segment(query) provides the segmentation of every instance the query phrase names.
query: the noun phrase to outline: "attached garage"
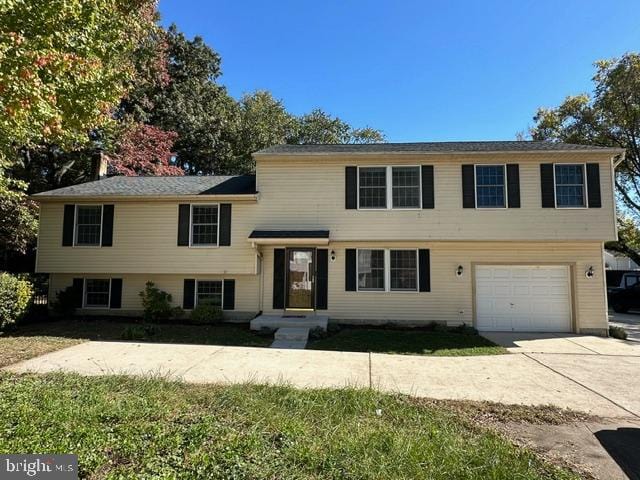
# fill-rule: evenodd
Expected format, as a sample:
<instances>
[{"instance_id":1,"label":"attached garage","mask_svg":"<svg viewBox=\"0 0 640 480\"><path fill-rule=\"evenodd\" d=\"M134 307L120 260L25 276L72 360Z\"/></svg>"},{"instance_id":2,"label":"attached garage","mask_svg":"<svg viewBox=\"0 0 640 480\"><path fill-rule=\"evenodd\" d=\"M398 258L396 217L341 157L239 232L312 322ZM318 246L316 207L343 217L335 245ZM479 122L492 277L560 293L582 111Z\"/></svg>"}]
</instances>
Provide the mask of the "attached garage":
<instances>
[{"instance_id":1,"label":"attached garage","mask_svg":"<svg viewBox=\"0 0 640 480\"><path fill-rule=\"evenodd\" d=\"M481 331L557 332L571 332L571 287L569 266L562 265L477 265L475 271L475 288L476 328Z\"/></svg>"}]
</instances>

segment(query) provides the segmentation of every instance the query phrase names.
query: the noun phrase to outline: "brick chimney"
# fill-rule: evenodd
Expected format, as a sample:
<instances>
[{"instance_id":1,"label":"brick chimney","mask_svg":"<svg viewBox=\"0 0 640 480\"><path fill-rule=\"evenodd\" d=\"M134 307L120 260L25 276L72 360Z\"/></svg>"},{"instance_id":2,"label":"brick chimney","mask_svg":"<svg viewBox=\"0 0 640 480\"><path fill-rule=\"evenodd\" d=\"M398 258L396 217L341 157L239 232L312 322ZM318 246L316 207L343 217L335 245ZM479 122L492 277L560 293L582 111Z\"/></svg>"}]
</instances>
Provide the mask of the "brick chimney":
<instances>
[{"instance_id":1,"label":"brick chimney","mask_svg":"<svg viewBox=\"0 0 640 480\"><path fill-rule=\"evenodd\" d=\"M101 150L97 150L92 156L91 171L91 180L99 180L107 177L107 158Z\"/></svg>"}]
</instances>

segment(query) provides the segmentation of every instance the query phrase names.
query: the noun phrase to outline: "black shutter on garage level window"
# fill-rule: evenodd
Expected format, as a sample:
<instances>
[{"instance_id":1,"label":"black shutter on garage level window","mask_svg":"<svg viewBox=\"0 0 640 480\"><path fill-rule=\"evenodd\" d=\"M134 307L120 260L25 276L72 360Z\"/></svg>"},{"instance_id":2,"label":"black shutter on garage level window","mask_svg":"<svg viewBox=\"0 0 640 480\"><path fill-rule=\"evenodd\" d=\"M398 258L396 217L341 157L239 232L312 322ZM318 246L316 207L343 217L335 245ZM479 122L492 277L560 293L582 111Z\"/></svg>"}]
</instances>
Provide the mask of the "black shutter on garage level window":
<instances>
[{"instance_id":1,"label":"black shutter on garage level window","mask_svg":"<svg viewBox=\"0 0 640 480\"><path fill-rule=\"evenodd\" d=\"M121 278L112 278L111 281L110 304L110 308L117 309L121 308L122 288L123 282Z\"/></svg>"},{"instance_id":2,"label":"black shutter on garage level window","mask_svg":"<svg viewBox=\"0 0 640 480\"><path fill-rule=\"evenodd\" d=\"M554 166L551 162L546 164L541 164L540 167L541 189L541 198L542 208L555 208L554 177Z\"/></svg>"},{"instance_id":3,"label":"black shutter on garage level window","mask_svg":"<svg viewBox=\"0 0 640 480\"><path fill-rule=\"evenodd\" d=\"M273 284L272 305L274 309L284 309L285 307L285 249L281 248L276 248L274 251L273 280Z\"/></svg>"},{"instance_id":4,"label":"black shutter on garage level window","mask_svg":"<svg viewBox=\"0 0 640 480\"><path fill-rule=\"evenodd\" d=\"M195 279L184 279L183 292L183 309L187 310L194 308L195 296Z\"/></svg>"},{"instance_id":5,"label":"black shutter on garage level window","mask_svg":"<svg viewBox=\"0 0 640 480\"><path fill-rule=\"evenodd\" d=\"M111 247L113 244L113 237L114 215L114 204L103 205L102 224L102 236L101 247Z\"/></svg>"},{"instance_id":6,"label":"black shutter on garage level window","mask_svg":"<svg viewBox=\"0 0 640 480\"><path fill-rule=\"evenodd\" d=\"M178 225L178 229L177 246L189 246L189 242L190 212L190 204L180 204L179 207Z\"/></svg>"},{"instance_id":7,"label":"black shutter on garage level window","mask_svg":"<svg viewBox=\"0 0 640 480\"><path fill-rule=\"evenodd\" d=\"M84 278L74 278L72 288L73 292L74 306L76 308L82 308L83 304L84 286Z\"/></svg>"},{"instance_id":8,"label":"black shutter on garage level window","mask_svg":"<svg viewBox=\"0 0 640 480\"><path fill-rule=\"evenodd\" d=\"M357 167L353 166L346 166L345 169L345 209L357 209Z\"/></svg>"},{"instance_id":9,"label":"black shutter on garage level window","mask_svg":"<svg viewBox=\"0 0 640 480\"><path fill-rule=\"evenodd\" d=\"M220 204L220 233L219 246L231 246L231 223L232 205L229 203Z\"/></svg>"},{"instance_id":10,"label":"black shutter on garage level window","mask_svg":"<svg viewBox=\"0 0 640 480\"><path fill-rule=\"evenodd\" d=\"M223 298L223 310L235 310L235 279L224 279L223 290L224 293Z\"/></svg>"},{"instance_id":11,"label":"black shutter on garage level window","mask_svg":"<svg viewBox=\"0 0 640 480\"><path fill-rule=\"evenodd\" d=\"M430 292L430 253L429 249L420 249L418 255L419 285L419 292Z\"/></svg>"},{"instance_id":12,"label":"black shutter on garage level window","mask_svg":"<svg viewBox=\"0 0 640 480\"><path fill-rule=\"evenodd\" d=\"M422 165L421 168L422 199L422 209L434 209L434 167L430 165Z\"/></svg>"},{"instance_id":13,"label":"black shutter on garage level window","mask_svg":"<svg viewBox=\"0 0 640 480\"><path fill-rule=\"evenodd\" d=\"M508 204L508 208L520 208L520 193L519 170L519 164L507 164L506 168L507 170L507 182Z\"/></svg>"},{"instance_id":14,"label":"black shutter on garage level window","mask_svg":"<svg viewBox=\"0 0 640 480\"><path fill-rule=\"evenodd\" d=\"M316 249L316 309L321 310L326 310L328 305L328 249Z\"/></svg>"},{"instance_id":15,"label":"black shutter on garage level window","mask_svg":"<svg viewBox=\"0 0 640 480\"><path fill-rule=\"evenodd\" d=\"M462 182L463 204L463 208L475 208L475 178L474 165L462 165Z\"/></svg>"},{"instance_id":16,"label":"black shutter on garage level window","mask_svg":"<svg viewBox=\"0 0 640 480\"><path fill-rule=\"evenodd\" d=\"M588 163L586 166L587 182L588 204L588 208L601 208L600 174L599 168L599 164L595 163Z\"/></svg>"},{"instance_id":17,"label":"black shutter on garage level window","mask_svg":"<svg viewBox=\"0 0 640 480\"><path fill-rule=\"evenodd\" d=\"M357 291L357 253L356 249L345 249L345 291Z\"/></svg>"},{"instance_id":18,"label":"black shutter on garage level window","mask_svg":"<svg viewBox=\"0 0 640 480\"><path fill-rule=\"evenodd\" d=\"M63 232L62 246L73 246L74 238L75 209L75 205L71 204L64 205Z\"/></svg>"}]
</instances>

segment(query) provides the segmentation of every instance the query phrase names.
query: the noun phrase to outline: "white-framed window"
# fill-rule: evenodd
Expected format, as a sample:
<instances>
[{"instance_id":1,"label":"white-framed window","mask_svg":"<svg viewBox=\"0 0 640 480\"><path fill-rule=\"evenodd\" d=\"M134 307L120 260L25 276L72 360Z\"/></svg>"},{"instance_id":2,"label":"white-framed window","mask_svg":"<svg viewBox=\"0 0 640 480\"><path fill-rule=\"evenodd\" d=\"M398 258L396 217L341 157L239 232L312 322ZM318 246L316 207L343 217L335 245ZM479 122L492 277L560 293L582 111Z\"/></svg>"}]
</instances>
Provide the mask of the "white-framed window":
<instances>
[{"instance_id":1,"label":"white-framed window","mask_svg":"<svg viewBox=\"0 0 640 480\"><path fill-rule=\"evenodd\" d=\"M103 205L75 205L75 212L74 237L74 245L79 246L101 246L101 241L102 227Z\"/></svg>"},{"instance_id":2,"label":"white-framed window","mask_svg":"<svg viewBox=\"0 0 640 480\"><path fill-rule=\"evenodd\" d=\"M83 306L89 308L109 308L110 303L111 285L111 279L93 279L85 278L84 283L84 291Z\"/></svg>"},{"instance_id":3,"label":"white-framed window","mask_svg":"<svg viewBox=\"0 0 640 480\"><path fill-rule=\"evenodd\" d=\"M476 208L506 208L506 165L475 165Z\"/></svg>"},{"instance_id":4,"label":"white-framed window","mask_svg":"<svg viewBox=\"0 0 640 480\"><path fill-rule=\"evenodd\" d=\"M395 166L391 167L392 175L392 208L396 209L413 208L421 208L421 172L419 166Z\"/></svg>"},{"instance_id":5,"label":"white-framed window","mask_svg":"<svg viewBox=\"0 0 640 480\"><path fill-rule=\"evenodd\" d=\"M397 209L421 209L421 166L399 165L401 166L368 166L358 167L358 209L364 210Z\"/></svg>"},{"instance_id":6,"label":"white-framed window","mask_svg":"<svg viewBox=\"0 0 640 480\"><path fill-rule=\"evenodd\" d=\"M358 186L359 208L364 209L387 209L387 167L382 167L361 167L358 171Z\"/></svg>"},{"instance_id":7,"label":"white-framed window","mask_svg":"<svg viewBox=\"0 0 640 480\"><path fill-rule=\"evenodd\" d=\"M389 264L390 272L390 291L418 291L418 251L414 249L410 250L390 250L390 260Z\"/></svg>"},{"instance_id":8,"label":"white-framed window","mask_svg":"<svg viewBox=\"0 0 640 480\"><path fill-rule=\"evenodd\" d=\"M196 280L196 292L195 305L204 304L213 305L222 308L223 306L223 280Z\"/></svg>"},{"instance_id":9,"label":"white-framed window","mask_svg":"<svg viewBox=\"0 0 640 480\"><path fill-rule=\"evenodd\" d=\"M357 269L358 291L386 291L385 256L385 250L381 249L359 249L357 252Z\"/></svg>"},{"instance_id":10,"label":"white-framed window","mask_svg":"<svg viewBox=\"0 0 640 480\"><path fill-rule=\"evenodd\" d=\"M357 249L357 290L364 292L418 292L418 249Z\"/></svg>"},{"instance_id":11,"label":"white-framed window","mask_svg":"<svg viewBox=\"0 0 640 480\"><path fill-rule=\"evenodd\" d=\"M586 208L586 170L584 164L554 164L554 177L555 203L557 208Z\"/></svg>"},{"instance_id":12,"label":"white-framed window","mask_svg":"<svg viewBox=\"0 0 640 480\"><path fill-rule=\"evenodd\" d=\"M192 204L191 207L190 246L217 246L219 237L219 204L208 204L206 205Z\"/></svg>"}]
</instances>

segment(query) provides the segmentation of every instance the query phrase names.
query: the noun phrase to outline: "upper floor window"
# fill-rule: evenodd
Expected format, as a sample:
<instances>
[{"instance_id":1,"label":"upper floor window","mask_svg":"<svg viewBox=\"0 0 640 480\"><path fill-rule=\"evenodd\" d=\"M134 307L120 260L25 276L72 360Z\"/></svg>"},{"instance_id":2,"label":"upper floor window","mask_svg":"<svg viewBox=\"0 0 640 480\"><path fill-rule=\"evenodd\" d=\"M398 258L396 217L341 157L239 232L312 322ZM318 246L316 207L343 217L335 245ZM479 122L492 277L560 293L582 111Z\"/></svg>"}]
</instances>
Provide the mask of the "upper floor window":
<instances>
[{"instance_id":1,"label":"upper floor window","mask_svg":"<svg viewBox=\"0 0 640 480\"><path fill-rule=\"evenodd\" d=\"M392 192L393 208L420 208L420 167L406 167L392 167Z\"/></svg>"},{"instance_id":2,"label":"upper floor window","mask_svg":"<svg viewBox=\"0 0 640 480\"><path fill-rule=\"evenodd\" d=\"M505 179L505 165L475 165L476 185L476 204L477 208L506 208Z\"/></svg>"},{"instance_id":3,"label":"upper floor window","mask_svg":"<svg viewBox=\"0 0 640 480\"><path fill-rule=\"evenodd\" d=\"M102 216L102 205L76 205L75 234L75 245L84 246L100 246L101 242Z\"/></svg>"},{"instance_id":4,"label":"upper floor window","mask_svg":"<svg viewBox=\"0 0 640 480\"><path fill-rule=\"evenodd\" d=\"M204 304L222 307L223 289L222 281L201 281L197 281L196 300L196 305L200 304Z\"/></svg>"},{"instance_id":5,"label":"upper floor window","mask_svg":"<svg viewBox=\"0 0 640 480\"><path fill-rule=\"evenodd\" d=\"M385 291L385 251L381 249L379 250L358 250L357 272L358 286L358 290L363 291Z\"/></svg>"},{"instance_id":6,"label":"upper floor window","mask_svg":"<svg viewBox=\"0 0 640 480\"><path fill-rule=\"evenodd\" d=\"M191 245L198 246L217 246L218 242L219 209L218 205L191 205Z\"/></svg>"},{"instance_id":7,"label":"upper floor window","mask_svg":"<svg viewBox=\"0 0 640 480\"><path fill-rule=\"evenodd\" d=\"M110 279L85 279L85 286L84 307L109 308L110 290L111 283Z\"/></svg>"},{"instance_id":8,"label":"upper floor window","mask_svg":"<svg viewBox=\"0 0 640 480\"><path fill-rule=\"evenodd\" d=\"M396 166L390 167L382 166L380 167L359 167L358 172L358 205L360 209L386 209L421 208L421 175L419 166Z\"/></svg>"},{"instance_id":9,"label":"upper floor window","mask_svg":"<svg viewBox=\"0 0 640 480\"><path fill-rule=\"evenodd\" d=\"M585 182L584 164L555 164L554 168L556 208L575 208L586 207Z\"/></svg>"},{"instance_id":10,"label":"upper floor window","mask_svg":"<svg viewBox=\"0 0 640 480\"><path fill-rule=\"evenodd\" d=\"M367 167L365 168L359 168L359 207L363 209L387 209L387 190L386 167Z\"/></svg>"}]
</instances>

